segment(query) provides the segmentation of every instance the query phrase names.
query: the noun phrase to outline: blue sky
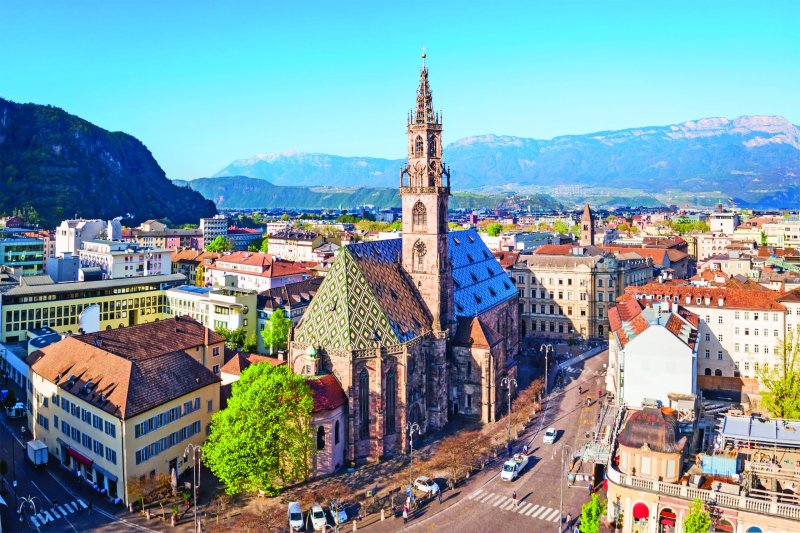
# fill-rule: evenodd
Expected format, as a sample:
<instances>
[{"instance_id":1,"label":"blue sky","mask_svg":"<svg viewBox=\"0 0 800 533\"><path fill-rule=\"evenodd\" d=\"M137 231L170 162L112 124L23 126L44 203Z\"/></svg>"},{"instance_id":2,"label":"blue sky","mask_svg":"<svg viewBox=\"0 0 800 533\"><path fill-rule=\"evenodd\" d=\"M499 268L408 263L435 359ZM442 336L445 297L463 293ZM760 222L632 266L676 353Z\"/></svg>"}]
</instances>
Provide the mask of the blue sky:
<instances>
[{"instance_id":1,"label":"blue sky","mask_svg":"<svg viewBox=\"0 0 800 533\"><path fill-rule=\"evenodd\" d=\"M290 150L398 158L404 156L405 114L413 106L422 46L426 46L435 106L444 110L445 142L471 135L491 133L540 138L610 129L674 123L703 117L754 114L782 115L800 125L800 2L676 1L506 1L478 2L282 1L57 1L1 0L0 9L0 98L59 106L102 127L131 133L145 143L171 178L193 178L210 175L239 157Z\"/></svg>"}]
</instances>

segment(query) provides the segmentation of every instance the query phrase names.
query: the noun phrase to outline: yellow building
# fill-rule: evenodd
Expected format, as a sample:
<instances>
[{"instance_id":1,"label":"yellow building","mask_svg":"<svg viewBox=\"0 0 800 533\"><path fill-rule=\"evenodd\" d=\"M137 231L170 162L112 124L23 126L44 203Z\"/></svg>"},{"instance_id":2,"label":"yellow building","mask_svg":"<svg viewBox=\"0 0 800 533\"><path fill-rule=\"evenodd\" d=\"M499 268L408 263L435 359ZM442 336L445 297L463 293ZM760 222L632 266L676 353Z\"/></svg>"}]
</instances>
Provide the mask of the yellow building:
<instances>
[{"instance_id":1,"label":"yellow building","mask_svg":"<svg viewBox=\"0 0 800 533\"><path fill-rule=\"evenodd\" d=\"M220 409L220 377L210 370L224 360L224 338L186 316L158 322L66 338L35 352L28 357L32 390L32 412L29 418L30 430L34 438L45 442L51 455L89 483L96 484L108 498L126 503L132 499L128 492L128 482L132 479L175 471L179 475L192 464L183 457L188 444L200 445L205 441L213 414Z\"/></svg>"},{"instance_id":2,"label":"yellow building","mask_svg":"<svg viewBox=\"0 0 800 533\"><path fill-rule=\"evenodd\" d=\"M27 331L47 326L61 333L79 333L81 314L88 308L96 304L99 312L99 328L105 330L145 323L167 318L171 316L166 310L166 289L186 283L185 277L180 274L163 275L84 282L52 283L31 285L23 284L0 293L0 343L15 343L25 339Z\"/></svg>"}]
</instances>

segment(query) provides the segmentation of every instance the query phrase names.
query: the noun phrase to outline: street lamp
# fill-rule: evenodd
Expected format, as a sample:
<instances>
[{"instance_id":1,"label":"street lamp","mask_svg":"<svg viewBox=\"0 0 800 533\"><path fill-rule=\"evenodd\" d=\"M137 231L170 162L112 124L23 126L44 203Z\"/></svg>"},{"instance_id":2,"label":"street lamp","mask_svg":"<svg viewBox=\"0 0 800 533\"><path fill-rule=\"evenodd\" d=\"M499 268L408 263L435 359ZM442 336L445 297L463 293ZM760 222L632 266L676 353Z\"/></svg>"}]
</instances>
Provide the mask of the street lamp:
<instances>
[{"instance_id":1,"label":"street lamp","mask_svg":"<svg viewBox=\"0 0 800 533\"><path fill-rule=\"evenodd\" d=\"M413 474L413 434L415 430L421 436L421 428L416 422L412 423L406 422L406 430L409 438L410 448L410 459L409 478L409 482L411 485Z\"/></svg>"},{"instance_id":2,"label":"street lamp","mask_svg":"<svg viewBox=\"0 0 800 533\"><path fill-rule=\"evenodd\" d=\"M501 381L501 386L507 387L508 401L508 419L507 442L507 447L510 453L510 436L511 414L511 394L512 386L515 387L517 386L517 382L514 378L504 377Z\"/></svg>"},{"instance_id":3,"label":"street lamp","mask_svg":"<svg viewBox=\"0 0 800 533\"><path fill-rule=\"evenodd\" d=\"M548 371L549 363L548 354L553 352L554 349L552 344L548 343L549 344L544 344L540 346L540 353L544 350L545 360L546 361L545 368L545 373L544 394L545 398L547 396L548 388Z\"/></svg>"},{"instance_id":4,"label":"street lamp","mask_svg":"<svg viewBox=\"0 0 800 533\"><path fill-rule=\"evenodd\" d=\"M569 444L562 444L559 449L561 454L561 463L559 483L560 487L560 505L559 509L560 511L557 531L560 533L563 529L563 479L565 476L565 462L564 460L567 456L571 458L575 455L573 449ZM556 453L555 449L552 456L553 458ZM569 451L568 456L563 452Z\"/></svg>"},{"instance_id":5,"label":"street lamp","mask_svg":"<svg viewBox=\"0 0 800 533\"><path fill-rule=\"evenodd\" d=\"M35 496L30 496L26 497L22 496L24 497L20 497L20 503L19 508L16 512L20 515L19 519L20 523L24 522L25 517L24 512L26 506L30 506L32 509L32 515L36 515L36 505L34 501L39 499Z\"/></svg>"},{"instance_id":6,"label":"street lamp","mask_svg":"<svg viewBox=\"0 0 800 533\"><path fill-rule=\"evenodd\" d=\"M203 450L202 446L189 443L186 448L184 454L184 459L186 460L189 454L192 453L193 465L193 488L194 510L194 529L195 533L200 533L197 514L197 494L200 483L200 466Z\"/></svg>"}]
</instances>

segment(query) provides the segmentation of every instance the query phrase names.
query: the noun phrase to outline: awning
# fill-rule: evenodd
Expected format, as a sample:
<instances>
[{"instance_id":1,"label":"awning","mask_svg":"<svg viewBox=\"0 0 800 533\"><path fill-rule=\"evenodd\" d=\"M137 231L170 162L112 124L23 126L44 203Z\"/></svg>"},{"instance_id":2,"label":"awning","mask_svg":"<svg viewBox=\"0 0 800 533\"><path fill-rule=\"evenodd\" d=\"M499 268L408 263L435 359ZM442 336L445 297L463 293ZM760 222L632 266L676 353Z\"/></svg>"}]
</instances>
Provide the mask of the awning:
<instances>
[{"instance_id":1,"label":"awning","mask_svg":"<svg viewBox=\"0 0 800 533\"><path fill-rule=\"evenodd\" d=\"M117 476L113 474L102 468L96 464L94 464L94 470L98 473L102 474L103 476L111 481L117 482L116 481L118 480Z\"/></svg>"},{"instance_id":2,"label":"awning","mask_svg":"<svg viewBox=\"0 0 800 533\"><path fill-rule=\"evenodd\" d=\"M633 515L636 520L645 519L649 518L649 509L647 505L641 502L639 502L634 505L633 510Z\"/></svg>"},{"instance_id":3,"label":"awning","mask_svg":"<svg viewBox=\"0 0 800 533\"><path fill-rule=\"evenodd\" d=\"M72 448L68 448L67 454L72 457L79 462L91 468L93 461Z\"/></svg>"}]
</instances>

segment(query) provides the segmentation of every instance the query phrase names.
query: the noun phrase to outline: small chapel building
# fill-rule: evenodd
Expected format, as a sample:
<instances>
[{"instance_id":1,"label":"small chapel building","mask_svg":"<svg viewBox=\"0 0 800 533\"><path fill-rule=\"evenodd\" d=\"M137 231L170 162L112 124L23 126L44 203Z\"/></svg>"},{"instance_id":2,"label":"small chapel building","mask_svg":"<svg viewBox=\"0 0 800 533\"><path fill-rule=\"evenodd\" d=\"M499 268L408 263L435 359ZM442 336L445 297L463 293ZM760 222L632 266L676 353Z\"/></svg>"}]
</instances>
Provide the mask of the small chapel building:
<instances>
[{"instance_id":1,"label":"small chapel building","mask_svg":"<svg viewBox=\"0 0 800 533\"><path fill-rule=\"evenodd\" d=\"M442 162L442 124L440 114L434 111L424 54L415 109L407 116L408 162L399 175L402 204L402 238L353 244L342 248L293 335L289 349L289 363L295 372L311 376L331 374L338 381L347 399L344 435L347 461L372 460L406 451L410 430L416 436L444 426L452 416L473 416L484 422L494 421L506 408L508 394L503 379L515 377L519 344L519 313L517 288L474 230L448 231L450 172Z\"/></svg>"}]
</instances>

